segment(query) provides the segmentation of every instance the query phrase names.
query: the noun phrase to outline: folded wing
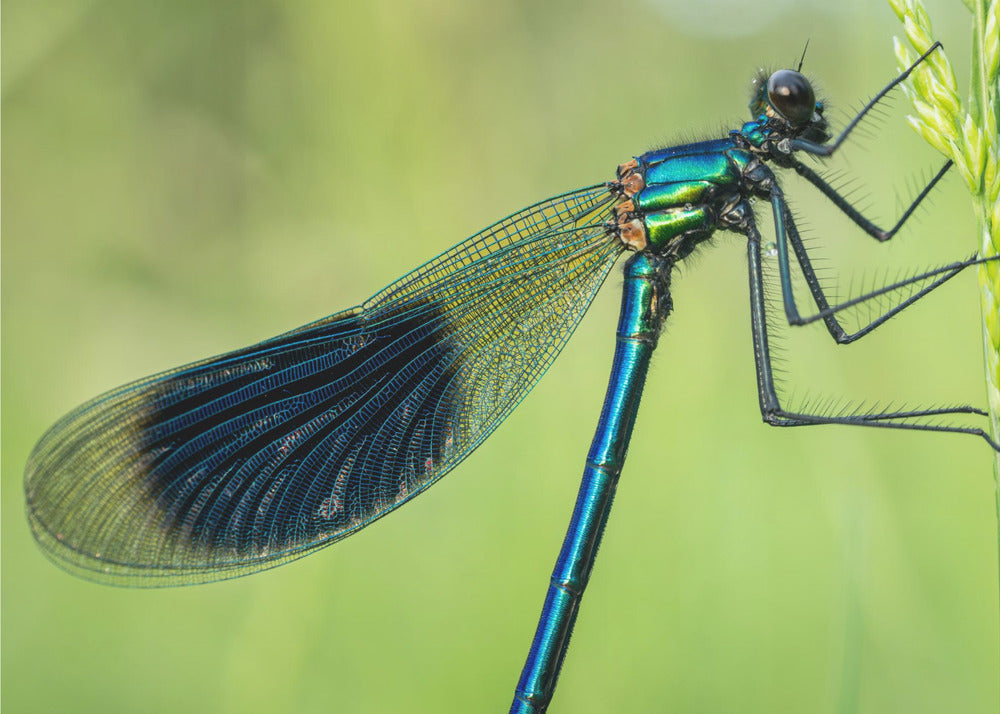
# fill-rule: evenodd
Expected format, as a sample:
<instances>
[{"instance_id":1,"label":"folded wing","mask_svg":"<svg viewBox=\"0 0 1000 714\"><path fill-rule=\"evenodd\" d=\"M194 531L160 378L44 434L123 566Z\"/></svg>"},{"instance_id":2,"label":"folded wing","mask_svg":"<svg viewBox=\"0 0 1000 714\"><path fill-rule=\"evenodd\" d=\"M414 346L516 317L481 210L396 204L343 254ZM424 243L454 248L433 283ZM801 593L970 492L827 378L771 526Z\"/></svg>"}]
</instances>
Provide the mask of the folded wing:
<instances>
[{"instance_id":1,"label":"folded wing","mask_svg":"<svg viewBox=\"0 0 1000 714\"><path fill-rule=\"evenodd\" d=\"M288 561L355 532L415 496L445 474L488 436L534 385L565 344L622 249L604 230L613 198L603 185L566 194L523 210L477 234L381 291L364 304L248 348L139 380L98 397L65 416L42 438L29 459L25 482L29 520L38 542L54 561L80 576L114 584L157 586L203 582L246 574Z\"/></svg>"}]
</instances>

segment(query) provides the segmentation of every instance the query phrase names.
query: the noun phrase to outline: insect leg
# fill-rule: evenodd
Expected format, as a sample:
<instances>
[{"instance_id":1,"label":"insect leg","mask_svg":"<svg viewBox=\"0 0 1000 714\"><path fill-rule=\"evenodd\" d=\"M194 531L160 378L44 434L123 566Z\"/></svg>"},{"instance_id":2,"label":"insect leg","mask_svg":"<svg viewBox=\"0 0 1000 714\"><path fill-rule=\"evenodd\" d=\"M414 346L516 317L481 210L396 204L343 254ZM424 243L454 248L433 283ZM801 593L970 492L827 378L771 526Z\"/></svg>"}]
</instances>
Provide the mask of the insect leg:
<instances>
[{"instance_id":1,"label":"insect leg","mask_svg":"<svg viewBox=\"0 0 1000 714\"><path fill-rule=\"evenodd\" d=\"M843 196L817 173L801 162L795 161L793 166L797 173L811 183L851 220L869 235L881 242L889 240L902 226L950 168L953 164L949 159L911 203L892 228L886 230L881 228L863 215Z\"/></svg>"},{"instance_id":2,"label":"insect leg","mask_svg":"<svg viewBox=\"0 0 1000 714\"><path fill-rule=\"evenodd\" d=\"M766 423L776 426L800 426L816 424L840 424L923 431L931 431L972 434L982 438L994 449L1000 452L1000 446L981 428L915 422L910 420L945 415L964 414L985 415L985 411L969 406L965 406L870 413L840 414L817 414L787 411L782 407L776 391L767 332L766 315L760 247L761 241L759 231L752 224L748 229L748 264L752 334L761 414Z\"/></svg>"},{"instance_id":3,"label":"insect leg","mask_svg":"<svg viewBox=\"0 0 1000 714\"><path fill-rule=\"evenodd\" d=\"M942 46L940 42L935 42L930 48L917 59L914 63L877 93L858 113L847 125L832 143L826 143L822 144L803 139L793 139L790 143L791 151L802 151L809 154L819 156L830 156L840 147L854 129L869 111L895 87L902 82L933 52Z\"/></svg>"},{"instance_id":4,"label":"insect leg","mask_svg":"<svg viewBox=\"0 0 1000 714\"><path fill-rule=\"evenodd\" d=\"M780 188L775 184L771 190L771 200L774 216L777 249L783 301L786 317L789 324L798 326L822 320L835 341L841 344L848 344L871 332L894 316L955 276L967 267L998 258L980 258L975 256L927 271L884 286L876 290L836 305L831 305L817 277L808 254ZM847 332L836 318L836 313L867 301L914 284L922 283L931 281L894 306L853 332ZM807 284L819 311L814 315L802 317L796 307L792 290L787 247L790 243Z\"/></svg>"}]
</instances>

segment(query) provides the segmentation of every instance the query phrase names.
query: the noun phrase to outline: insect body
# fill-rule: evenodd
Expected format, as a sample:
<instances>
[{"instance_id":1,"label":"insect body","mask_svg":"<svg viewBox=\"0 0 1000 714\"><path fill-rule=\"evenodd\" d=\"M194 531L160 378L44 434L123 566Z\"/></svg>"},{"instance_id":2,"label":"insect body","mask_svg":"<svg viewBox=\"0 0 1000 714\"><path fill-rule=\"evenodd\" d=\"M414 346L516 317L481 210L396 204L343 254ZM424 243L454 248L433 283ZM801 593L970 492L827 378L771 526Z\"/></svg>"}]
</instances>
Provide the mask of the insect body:
<instances>
[{"instance_id":1,"label":"insect body","mask_svg":"<svg viewBox=\"0 0 1000 714\"><path fill-rule=\"evenodd\" d=\"M885 88L833 142L809 83L798 71L782 70L758 80L751 108L755 118L724 138L649 152L621 165L614 180L551 198L500 221L390 285L361 305L250 347L144 379L99 396L64 417L43 436L28 461L25 483L29 523L45 554L70 571L101 582L142 586L186 584L234 577L277 565L350 535L422 492L474 450L516 406L558 354L616 261L629 252L611 378L574 513L549 587L539 625L511 710L542 712L550 701L622 467L652 350L671 307L670 276L673 268L718 229L747 236L752 324L760 403L765 421L781 425L829 423L973 433L989 440L982 430L920 421L946 413L983 413L970 407L840 415L793 413L782 408L775 389L767 337L761 268L761 241L751 201L759 196L773 208L785 314L794 325L820 319L840 343L855 340L977 260L965 260L885 288L920 283L915 294L853 334L845 331L817 281L774 172L791 168L811 182L864 230L882 240L891 236L948 168L943 168L890 231L879 230L795 155L831 155L873 104L909 72ZM800 318L791 293L789 244L820 311Z\"/></svg>"}]
</instances>

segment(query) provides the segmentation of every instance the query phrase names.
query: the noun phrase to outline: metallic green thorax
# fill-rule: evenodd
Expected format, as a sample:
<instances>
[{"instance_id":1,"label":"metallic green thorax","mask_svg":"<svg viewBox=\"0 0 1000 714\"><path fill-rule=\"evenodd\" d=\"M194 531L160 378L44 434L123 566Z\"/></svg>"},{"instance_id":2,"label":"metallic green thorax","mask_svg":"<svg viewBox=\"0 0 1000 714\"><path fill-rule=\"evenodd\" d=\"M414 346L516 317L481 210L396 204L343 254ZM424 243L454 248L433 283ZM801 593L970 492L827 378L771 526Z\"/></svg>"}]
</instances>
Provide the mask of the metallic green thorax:
<instances>
[{"instance_id":1,"label":"metallic green thorax","mask_svg":"<svg viewBox=\"0 0 1000 714\"><path fill-rule=\"evenodd\" d=\"M747 200L758 192L751 177L761 161L756 154L760 151L741 130L726 138L649 152L622 166L618 171L625 200L617 208L621 240L636 250L648 250L680 259L718 229L741 229L750 210ZM743 128L756 128L755 122Z\"/></svg>"},{"instance_id":2,"label":"metallic green thorax","mask_svg":"<svg viewBox=\"0 0 1000 714\"><path fill-rule=\"evenodd\" d=\"M786 168L794 166L793 150L818 147L828 140L822 102L816 101L810 82L796 70L787 69L756 77L750 107L755 118L723 138L648 152L618 167L618 180L609 186L621 199L616 208L617 221L608 227L627 247L637 251L649 251L675 262L683 258L716 230L723 229L746 234L752 228L753 212L749 202L754 197L777 198L774 173L764 164L769 161Z\"/></svg>"}]
</instances>

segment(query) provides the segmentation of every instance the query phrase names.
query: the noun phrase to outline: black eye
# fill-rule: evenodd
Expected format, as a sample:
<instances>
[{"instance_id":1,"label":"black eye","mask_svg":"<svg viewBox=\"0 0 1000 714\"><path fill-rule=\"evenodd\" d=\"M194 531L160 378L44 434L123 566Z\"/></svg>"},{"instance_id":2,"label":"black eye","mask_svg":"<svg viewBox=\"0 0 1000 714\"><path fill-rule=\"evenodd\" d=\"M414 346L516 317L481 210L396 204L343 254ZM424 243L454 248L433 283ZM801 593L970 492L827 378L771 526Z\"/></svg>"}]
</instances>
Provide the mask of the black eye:
<instances>
[{"instance_id":1,"label":"black eye","mask_svg":"<svg viewBox=\"0 0 1000 714\"><path fill-rule=\"evenodd\" d=\"M768 99L773 108L792 124L799 126L809 122L815 109L815 97L812 87L806 78L798 72L791 70L780 70L773 73L767 81L767 91Z\"/></svg>"}]
</instances>

